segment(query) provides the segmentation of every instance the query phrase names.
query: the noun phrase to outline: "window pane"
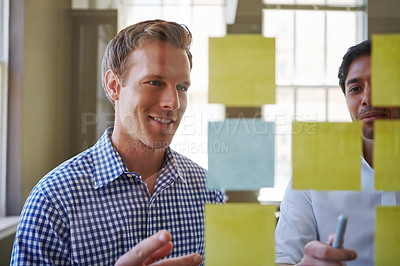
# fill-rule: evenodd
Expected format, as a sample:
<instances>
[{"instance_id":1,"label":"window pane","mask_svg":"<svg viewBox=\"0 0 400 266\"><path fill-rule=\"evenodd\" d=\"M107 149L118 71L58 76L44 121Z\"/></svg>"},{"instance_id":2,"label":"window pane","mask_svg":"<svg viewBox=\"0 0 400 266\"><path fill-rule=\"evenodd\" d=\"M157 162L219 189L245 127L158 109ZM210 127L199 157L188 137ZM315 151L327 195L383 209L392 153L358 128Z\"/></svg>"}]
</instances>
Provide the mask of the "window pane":
<instances>
[{"instance_id":1,"label":"window pane","mask_svg":"<svg viewBox=\"0 0 400 266\"><path fill-rule=\"evenodd\" d=\"M325 0L297 0L296 3L300 5L321 5L325 4Z\"/></svg>"},{"instance_id":2,"label":"window pane","mask_svg":"<svg viewBox=\"0 0 400 266\"><path fill-rule=\"evenodd\" d=\"M71 4L71 8L74 9L84 9L88 8L88 4L89 5L87 0L72 0Z\"/></svg>"},{"instance_id":3,"label":"window pane","mask_svg":"<svg viewBox=\"0 0 400 266\"><path fill-rule=\"evenodd\" d=\"M291 172L291 125L294 115L294 88L278 88L276 93L277 97L276 105L274 117L275 127L275 161L275 175L289 175ZM263 116L268 118L269 114L267 108Z\"/></svg>"},{"instance_id":4,"label":"window pane","mask_svg":"<svg viewBox=\"0 0 400 266\"><path fill-rule=\"evenodd\" d=\"M282 123L278 123L284 125L286 120L290 122L293 118L294 112L294 92L293 88L288 88L284 87L279 88L279 86L276 91L276 105L267 105L263 106L263 118L268 121L280 122Z\"/></svg>"},{"instance_id":5,"label":"window pane","mask_svg":"<svg viewBox=\"0 0 400 266\"><path fill-rule=\"evenodd\" d=\"M363 5L363 1L365 0L327 0L327 4L330 5L346 6L351 5L349 6L353 6L357 5L358 6Z\"/></svg>"},{"instance_id":6,"label":"window pane","mask_svg":"<svg viewBox=\"0 0 400 266\"><path fill-rule=\"evenodd\" d=\"M111 0L95 0L97 1L89 0L72 0L71 5L72 9L114 9L118 8L118 4L117 1Z\"/></svg>"},{"instance_id":7,"label":"window pane","mask_svg":"<svg viewBox=\"0 0 400 266\"><path fill-rule=\"evenodd\" d=\"M326 107L325 105L326 93L324 88L298 88L297 92L296 121L325 121L326 117Z\"/></svg>"},{"instance_id":8,"label":"window pane","mask_svg":"<svg viewBox=\"0 0 400 266\"><path fill-rule=\"evenodd\" d=\"M192 9L194 7L187 5L174 5L168 6L170 5L165 5L162 10L160 18L169 21L174 21L178 23L184 24L188 26L190 26L191 19L192 13L191 15ZM154 17L151 18L154 19Z\"/></svg>"},{"instance_id":9,"label":"window pane","mask_svg":"<svg viewBox=\"0 0 400 266\"><path fill-rule=\"evenodd\" d=\"M263 3L268 4L294 4L295 2L295 0L263 0Z\"/></svg>"},{"instance_id":10,"label":"window pane","mask_svg":"<svg viewBox=\"0 0 400 266\"><path fill-rule=\"evenodd\" d=\"M216 5L225 6L225 0L191 0L192 4L195 5L209 5L213 6Z\"/></svg>"},{"instance_id":11,"label":"window pane","mask_svg":"<svg viewBox=\"0 0 400 266\"><path fill-rule=\"evenodd\" d=\"M324 29L325 22L324 17L324 12L316 11L296 11L296 36L295 43L296 47L295 52L295 84L322 84L324 80L325 75L324 68L325 70L324 59L324 46L325 42Z\"/></svg>"},{"instance_id":12,"label":"window pane","mask_svg":"<svg viewBox=\"0 0 400 266\"><path fill-rule=\"evenodd\" d=\"M123 23L122 28L128 25L131 25L141 21L157 18L169 21L173 21L179 23L189 26L192 31L194 30L190 26L193 7L189 5L167 5L163 6L159 5L130 5L125 7L122 11Z\"/></svg>"},{"instance_id":13,"label":"window pane","mask_svg":"<svg viewBox=\"0 0 400 266\"><path fill-rule=\"evenodd\" d=\"M141 5L158 5L158 6L162 5L162 0L124 0L124 4L126 5L129 4L138 6Z\"/></svg>"},{"instance_id":14,"label":"window pane","mask_svg":"<svg viewBox=\"0 0 400 266\"><path fill-rule=\"evenodd\" d=\"M180 5L182 6L187 5L191 5L191 0L163 0L161 1L163 5Z\"/></svg>"},{"instance_id":15,"label":"window pane","mask_svg":"<svg viewBox=\"0 0 400 266\"><path fill-rule=\"evenodd\" d=\"M350 122L351 120L346 104L345 97L340 87L335 87L333 88L329 88L328 93L328 121L331 122Z\"/></svg>"},{"instance_id":16,"label":"window pane","mask_svg":"<svg viewBox=\"0 0 400 266\"><path fill-rule=\"evenodd\" d=\"M258 200L262 202L277 201L282 200L286 187L291 175L291 124L294 114L294 88L286 88L278 87L276 93L276 104L263 106L263 118L266 120L275 122L275 179L274 188L261 188Z\"/></svg>"},{"instance_id":17,"label":"window pane","mask_svg":"<svg viewBox=\"0 0 400 266\"><path fill-rule=\"evenodd\" d=\"M156 6L150 5L141 5L135 6L131 5L123 7L125 8L118 14L120 14L121 12L123 22L122 23L122 28L126 27L127 25L131 25L144 20L148 20L157 17L161 18L162 12L162 7L160 6L154 5Z\"/></svg>"},{"instance_id":18,"label":"window pane","mask_svg":"<svg viewBox=\"0 0 400 266\"><path fill-rule=\"evenodd\" d=\"M343 55L345 54L348 48L356 43L356 17L354 12L327 12L327 66L326 84L333 85L338 85L338 80L337 76L339 67L341 63Z\"/></svg>"},{"instance_id":19,"label":"window pane","mask_svg":"<svg viewBox=\"0 0 400 266\"><path fill-rule=\"evenodd\" d=\"M366 1L364 0L263 0L264 5L265 4L282 4L280 5L289 4L310 5L310 4L321 5L330 5L345 6L349 6L359 5L357 6L363 5L363 1Z\"/></svg>"},{"instance_id":20,"label":"window pane","mask_svg":"<svg viewBox=\"0 0 400 266\"><path fill-rule=\"evenodd\" d=\"M209 47L209 37L222 37L226 35L225 14L225 10L223 6L195 6L192 11L191 24L190 29L193 35L193 42L191 47L191 51L193 56L193 68L191 73L192 85L191 84L189 95L194 91L200 90L203 91L208 92L208 83ZM203 104L208 104L208 98L204 98ZM214 19L204 19L211 16Z\"/></svg>"},{"instance_id":21,"label":"window pane","mask_svg":"<svg viewBox=\"0 0 400 266\"><path fill-rule=\"evenodd\" d=\"M292 84L294 70L293 67L294 58L293 60L294 52L294 12L292 11L268 10L264 10L263 15L263 35L267 37L272 37L276 38L276 83L280 85L285 85Z\"/></svg>"}]
</instances>

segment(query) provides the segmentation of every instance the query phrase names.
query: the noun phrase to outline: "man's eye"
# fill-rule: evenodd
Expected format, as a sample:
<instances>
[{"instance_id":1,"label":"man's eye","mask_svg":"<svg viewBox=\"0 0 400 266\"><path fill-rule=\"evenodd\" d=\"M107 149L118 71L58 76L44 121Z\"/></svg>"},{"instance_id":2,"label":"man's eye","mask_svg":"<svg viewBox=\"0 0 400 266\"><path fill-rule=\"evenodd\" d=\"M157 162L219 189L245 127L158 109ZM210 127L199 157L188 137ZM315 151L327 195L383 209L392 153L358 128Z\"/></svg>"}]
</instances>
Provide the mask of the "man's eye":
<instances>
[{"instance_id":1,"label":"man's eye","mask_svg":"<svg viewBox=\"0 0 400 266\"><path fill-rule=\"evenodd\" d=\"M154 86L160 86L161 82L160 84L160 81L151 81L148 83Z\"/></svg>"},{"instance_id":2,"label":"man's eye","mask_svg":"<svg viewBox=\"0 0 400 266\"><path fill-rule=\"evenodd\" d=\"M361 90L361 88L357 86L353 86L355 87L350 87L349 90L349 92L357 92Z\"/></svg>"},{"instance_id":3,"label":"man's eye","mask_svg":"<svg viewBox=\"0 0 400 266\"><path fill-rule=\"evenodd\" d=\"M188 89L188 88L184 86L178 85L177 88L177 90L183 91L187 91Z\"/></svg>"}]
</instances>

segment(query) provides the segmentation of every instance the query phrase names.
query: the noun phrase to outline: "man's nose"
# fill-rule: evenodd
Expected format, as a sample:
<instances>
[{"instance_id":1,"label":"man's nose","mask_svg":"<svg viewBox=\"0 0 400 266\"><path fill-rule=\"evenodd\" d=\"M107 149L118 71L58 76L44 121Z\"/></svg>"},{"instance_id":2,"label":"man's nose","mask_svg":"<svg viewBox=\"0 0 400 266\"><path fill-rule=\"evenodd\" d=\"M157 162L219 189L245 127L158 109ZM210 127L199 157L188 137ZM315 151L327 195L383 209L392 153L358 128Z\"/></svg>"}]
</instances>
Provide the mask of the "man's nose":
<instances>
[{"instance_id":1,"label":"man's nose","mask_svg":"<svg viewBox=\"0 0 400 266\"><path fill-rule=\"evenodd\" d=\"M180 105L179 94L178 96L178 91L175 86L169 85L164 88L161 96L161 100L160 104L163 109L170 110L174 110L179 109Z\"/></svg>"},{"instance_id":2,"label":"man's nose","mask_svg":"<svg viewBox=\"0 0 400 266\"><path fill-rule=\"evenodd\" d=\"M370 106L371 104L371 88L370 84L367 84L363 92L362 99L362 105L365 106Z\"/></svg>"}]
</instances>

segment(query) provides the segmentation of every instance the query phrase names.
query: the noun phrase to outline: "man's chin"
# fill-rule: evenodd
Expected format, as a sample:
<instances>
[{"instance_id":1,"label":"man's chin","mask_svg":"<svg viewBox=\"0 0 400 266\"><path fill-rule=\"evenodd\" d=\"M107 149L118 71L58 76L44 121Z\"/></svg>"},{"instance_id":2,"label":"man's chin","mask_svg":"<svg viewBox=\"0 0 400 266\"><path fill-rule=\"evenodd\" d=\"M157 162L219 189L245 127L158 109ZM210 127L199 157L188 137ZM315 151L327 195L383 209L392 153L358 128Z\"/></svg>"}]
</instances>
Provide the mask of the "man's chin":
<instances>
[{"instance_id":1,"label":"man's chin","mask_svg":"<svg viewBox=\"0 0 400 266\"><path fill-rule=\"evenodd\" d=\"M363 128L363 137L367 139L374 139L374 130L372 129L367 129Z\"/></svg>"},{"instance_id":2,"label":"man's chin","mask_svg":"<svg viewBox=\"0 0 400 266\"><path fill-rule=\"evenodd\" d=\"M166 148L171 144L172 140L173 139L165 139L161 140L154 140L147 146L149 146L154 149L162 149Z\"/></svg>"}]
</instances>

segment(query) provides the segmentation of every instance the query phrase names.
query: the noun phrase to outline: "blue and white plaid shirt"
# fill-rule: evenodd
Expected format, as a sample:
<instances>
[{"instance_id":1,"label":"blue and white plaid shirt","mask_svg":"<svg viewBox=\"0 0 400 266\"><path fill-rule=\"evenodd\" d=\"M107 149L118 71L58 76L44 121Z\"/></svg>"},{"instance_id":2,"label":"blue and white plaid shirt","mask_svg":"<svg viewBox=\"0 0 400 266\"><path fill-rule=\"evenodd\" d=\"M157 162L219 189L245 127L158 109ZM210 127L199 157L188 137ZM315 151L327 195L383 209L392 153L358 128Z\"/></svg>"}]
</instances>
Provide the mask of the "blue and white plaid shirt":
<instances>
[{"instance_id":1,"label":"blue and white plaid shirt","mask_svg":"<svg viewBox=\"0 0 400 266\"><path fill-rule=\"evenodd\" d=\"M109 137L113 131L110 127L94 146L60 165L45 176L33 189L26 202L20 218L13 249L11 265L41 265L45 264L62 265L113 265L117 259L143 239L162 229L167 229L172 235L173 249L169 257L173 257L195 253L204 254L204 203L220 203L224 201L222 191L208 191L205 186L205 172L202 168L187 158L168 148L166 149L165 160L159 175L153 194L150 195L146 185L138 174L128 171L117 151L113 148Z\"/></svg>"}]
</instances>

